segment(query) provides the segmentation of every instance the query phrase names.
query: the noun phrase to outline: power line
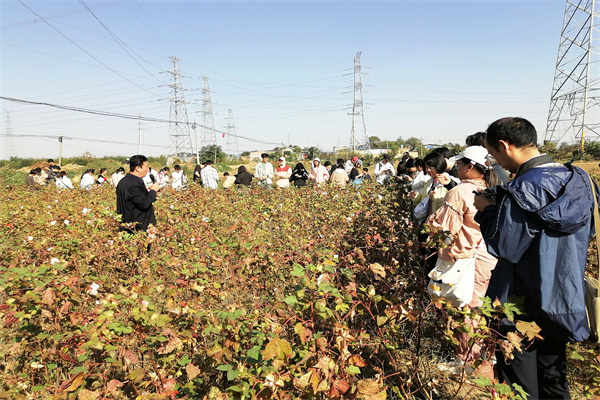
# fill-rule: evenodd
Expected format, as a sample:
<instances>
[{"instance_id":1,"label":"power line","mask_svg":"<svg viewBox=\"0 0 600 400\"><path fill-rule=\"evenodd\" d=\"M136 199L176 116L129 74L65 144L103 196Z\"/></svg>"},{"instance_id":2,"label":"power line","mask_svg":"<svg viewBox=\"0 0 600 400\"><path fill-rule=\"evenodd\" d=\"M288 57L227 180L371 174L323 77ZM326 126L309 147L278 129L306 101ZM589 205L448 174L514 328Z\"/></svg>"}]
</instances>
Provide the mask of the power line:
<instances>
[{"instance_id":1,"label":"power line","mask_svg":"<svg viewBox=\"0 0 600 400\"><path fill-rule=\"evenodd\" d=\"M151 94L154 94L146 89L138 85L126 77L103 62L79 45L73 40L64 34L47 21L46 19L37 13L25 4L22 0L18 0L21 4L51 27L53 29L70 42L91 57L106 68L137 87Z\"/></svg>"},{"instance_id":2,"label":"power line","mask_svg":"<svg viewBox=\"0 0 600 400\"><path fill-rule=\"evenodd\" d=\"M164 119L148 117L140 117L140 116L101 111L69 106L65 106L41 102L36 102L8 97L0 96L0 99L8 101L32 105L38 105L51 107L71 111L97 115L134 120L140 120L149 122L168 123L174 123L175 121ZM265 141L246 137L239 135L234 135L238 138L261 144L273 145L278 145L282 143ZM216 132L222 134L226 134L228 133L214 128L210 128L197 124L195 125L208 129L212 129ZM184 122L189 126L193 125L193 122ZM111 144L115 142L107 141Z\"/></svg>"}]
</instances>

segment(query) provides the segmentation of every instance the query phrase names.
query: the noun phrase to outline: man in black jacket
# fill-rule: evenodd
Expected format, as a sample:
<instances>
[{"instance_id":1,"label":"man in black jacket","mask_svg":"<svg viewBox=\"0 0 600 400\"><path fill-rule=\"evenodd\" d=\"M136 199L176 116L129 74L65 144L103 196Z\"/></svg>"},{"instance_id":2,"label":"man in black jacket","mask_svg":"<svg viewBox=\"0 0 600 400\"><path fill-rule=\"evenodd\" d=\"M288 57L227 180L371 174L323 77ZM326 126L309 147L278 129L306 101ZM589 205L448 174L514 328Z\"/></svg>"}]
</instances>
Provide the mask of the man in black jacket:
<instances>
[{"instance_id":1,"label":"man in black jacket","mask_svg":"<svg viewBox=\"0 0 600 400\"><path fill-rule=\"evenodd\" d=\"M136 223L135 231L146 231L150 224L156 225L156 219L153 206L153 202L157 200L157 193L159 186L159 182L154 182L147 190L142 178L148 174L149 169L147 159L144 155L133 155L130 160L130 173L121 179L116 188L117 202L117 213L122 215L122 222L129 223Z\"/></svg>"}]
</instances>

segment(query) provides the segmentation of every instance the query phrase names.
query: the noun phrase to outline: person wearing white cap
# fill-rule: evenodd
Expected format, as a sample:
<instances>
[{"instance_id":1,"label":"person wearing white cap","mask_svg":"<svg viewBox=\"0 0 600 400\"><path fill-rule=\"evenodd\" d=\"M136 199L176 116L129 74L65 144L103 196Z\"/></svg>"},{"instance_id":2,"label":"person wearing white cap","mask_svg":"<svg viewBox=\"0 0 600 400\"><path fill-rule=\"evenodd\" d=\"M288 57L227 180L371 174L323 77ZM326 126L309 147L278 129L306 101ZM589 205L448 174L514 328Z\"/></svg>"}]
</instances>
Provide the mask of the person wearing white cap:
<instances>
[{"instance_id":1,"label":"person wearing white cap","mask_svg":"<svg viewBox=\"0 0 600 400\"><path fill-rule=\"evenodd\" d=\"M286 165L286 160L284 157L280 157L279 160L280 165L276 167L275 175L277 179L276 183L278 187L285 188L289 187L290 183L289 179L291 176L292 170L289 165Z\"/></svg>"},{"instance_id":2,"label":"person wearing white cap","mask_svg":"<svg viewBox=\"0 0 600 400\"><path fill-rule=\"evenodd\" d=\"M320 162L320 158L315 158L313 161L310 174L309 175L309 180L313 180L315 183L319 184L327 182L329 179L329 174L327 170Z\"/></svg>"},{"instance_id":3,"label":"person wearing white cap","mask_svg":"<svg viewBox=\"0 0 600 400\"><path fill-rule=\"evenodd\" d=\"M471 308L480 306L487 289L492 272L498 260L488 253L479 225L475 220L476 209L474 203L475 196L474 191L482 190L496 185L495 173L487 164L488 151L482 146L472 146L467 148L461 153L450 160L456 164L461 182L445 195L443 205L427 219L427 223L433 232L439 231L448 234L448 241L447 246L438 250L438 257L441 262L453 263L460 259L475 258L475 270L474 287L471 300L463 303ZM476 345L469 353L468 338L463 341L458 333L460 343L458 355L463 359L467 356L477 358L479 349Z\"/></svg>"}]
</instances>

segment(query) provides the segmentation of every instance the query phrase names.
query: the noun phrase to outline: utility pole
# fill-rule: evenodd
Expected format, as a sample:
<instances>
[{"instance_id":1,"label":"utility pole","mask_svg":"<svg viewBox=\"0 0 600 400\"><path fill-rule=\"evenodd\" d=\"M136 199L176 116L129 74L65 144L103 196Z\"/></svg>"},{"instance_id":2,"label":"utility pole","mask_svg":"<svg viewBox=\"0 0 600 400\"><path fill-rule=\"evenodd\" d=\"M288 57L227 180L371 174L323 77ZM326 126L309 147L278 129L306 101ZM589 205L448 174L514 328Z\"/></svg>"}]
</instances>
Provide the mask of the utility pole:
<instances>
[{"instance_id":1,"label":"utility pole","mask_svg":"<svg viewBox=\"0 0 600 400\"><path fill-rule=\"evenodd\" d=\"M145 143L145 139L142 127L141 113L139 116L138 129L138 154L146 155L147 149Z\"/></svg>"},{"instance_id":2,"label":"utility pole","mask_svg":"<svg viewBox=\"0 0 600 400\"><path fill-rule=\"evenodd\" d=\"M352 112L348 114L352 116L351 138L350 147L353 156L357 150L369 150L371 147L367 132L363 109L363 87L361 75L361 65L360 60L362 51L358 51L354 59L354 90Z\"/></svg>"},{"instance_id":3,"label":"utility pole","mask_svg":"<svg viewBox=\"0 0 600 400\"><path fill-rule=\"evenodd\" d=\"M6 125L6 133L5 152L5 156L7 160L15 156L16 156L15 151L12 130L12 126L10 112L5 109L3 109L5 113Z\"/></svg>"},{"instance_id":4,"label":"utility pole","mask_svg":"<svg viewBox=\"0 0 600 400\"><path fill-rule=\"evenodd\" d=\"M597 140L600 136L600 72L597 67L600 60L600 40L599 29L600 17L596 0L583 0L577 1L567 0L560 39L545 136L543 140L548 141L560 142L565 137L571 141L576 140L580 141L583 156L583 150L585 137Z\"/></svg>"},{"instance_id":5,"label":"utility pole","mask_svg":"<svg viewBox=\"0 0 600 400\"><path fill-rule=\"evenodd\" d=\"M61 134L58 139L59 143L59 158L58 165L62 167L62 160L63 142L63 137Z\"/></svg>"},{"instance_id":6,"label":"utility pole","mask_svg":"<svg viewBox=\"0 0 600 400\"><path fill-rule=\"evenodd\" d=\"M193 153L192 145L187 112L186 102L183 93L185 90L180 80L183 76L179 70L179 58L172 56L170 58L173 64L173 68L167 72L172 75L172 82L168 85L171 89L171 95L169 99L171 103L170 112L169 135L169 140L168 157L176 157L186 161L190 158Z\"/></svg>"}]
</instances>

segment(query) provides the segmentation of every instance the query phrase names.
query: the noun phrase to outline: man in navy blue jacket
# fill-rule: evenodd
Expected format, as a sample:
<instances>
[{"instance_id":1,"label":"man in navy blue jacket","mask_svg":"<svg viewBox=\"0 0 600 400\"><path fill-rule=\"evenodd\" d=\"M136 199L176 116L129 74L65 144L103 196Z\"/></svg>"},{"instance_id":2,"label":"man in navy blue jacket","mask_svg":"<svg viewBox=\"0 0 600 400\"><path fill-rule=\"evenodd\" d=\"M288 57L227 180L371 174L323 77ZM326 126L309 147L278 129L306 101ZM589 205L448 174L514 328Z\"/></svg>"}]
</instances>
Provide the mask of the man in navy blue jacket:
<instances>
[{"instance_id":1,"label":"man in navy blue jacket","mask_svg":"<svg viewBox=\"0 0 600 400\"><path fill-rule=\"evenodd\" d=\"M487 294L492 299L498 298L502 302L522 302L526 314L518 317L527 321L533 321L542 328L541 334L545 340L524 344L522 353L514 352L514 360L505 360L501 352L497 352L497 370L500 380L510 384L518 384L530 395L529 399L570 399L566 373L566 342L585 340L589 334L584 297L584 275L589 241L593 227L593 207L592 186L586 173L579 168L554 162L550 157L537 151L537 132L530 122L522 118L503 118L491 124L486 131L485 147L501 166L517 176L504 186L497 186L497 197L476 196L475 205L479 211L477 218L489 252L499 260L492 274ZM510 321L504 320L499 331L504 334L515 329Z\"/></svg>"},{"instance_id":2,"label":"man in navy blue jacket","mask_svg":"<svg viewBox=\"0 0 600 400\"><path fill-rule=\"evenodd\" d=\"M147 190L143 179L148 173L149 169L146 156L141 155L133 155L130 160L130 173L123 177L119 182L116 189L117 201L117 213L122 215L122 222L136 222L135 231L147 231L149 224L156 225L156 218L154 212L153 203L157 198L157 192L159 188L159 181L154 182Z\"/></svg>"}]
</instances>

